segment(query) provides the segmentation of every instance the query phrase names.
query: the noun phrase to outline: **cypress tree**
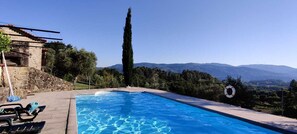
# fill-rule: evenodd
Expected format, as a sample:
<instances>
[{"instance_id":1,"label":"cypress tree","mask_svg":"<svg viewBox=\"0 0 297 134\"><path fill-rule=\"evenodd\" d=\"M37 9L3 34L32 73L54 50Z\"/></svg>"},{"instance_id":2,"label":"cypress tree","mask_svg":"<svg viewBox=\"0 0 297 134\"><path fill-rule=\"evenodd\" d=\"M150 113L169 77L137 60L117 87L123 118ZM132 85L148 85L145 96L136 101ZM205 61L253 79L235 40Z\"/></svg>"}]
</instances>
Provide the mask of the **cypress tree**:
<instances>
[{"instance_id":1,"label":"cypress tree","mask_svg":"<svg viewBox=\"0 0 297 134\"><path fill-rule=\"evenodd\" d=\"M126 19L125 27L124 28L123 42L122 49L123 47L122 57L123 71L124 75L125 85L127 86L131 85L132 81L132 77L133 63L133 58L132 41L132 33L131 16L131 8L129 8L128 11Z\"/></svg>"}]
</instances>

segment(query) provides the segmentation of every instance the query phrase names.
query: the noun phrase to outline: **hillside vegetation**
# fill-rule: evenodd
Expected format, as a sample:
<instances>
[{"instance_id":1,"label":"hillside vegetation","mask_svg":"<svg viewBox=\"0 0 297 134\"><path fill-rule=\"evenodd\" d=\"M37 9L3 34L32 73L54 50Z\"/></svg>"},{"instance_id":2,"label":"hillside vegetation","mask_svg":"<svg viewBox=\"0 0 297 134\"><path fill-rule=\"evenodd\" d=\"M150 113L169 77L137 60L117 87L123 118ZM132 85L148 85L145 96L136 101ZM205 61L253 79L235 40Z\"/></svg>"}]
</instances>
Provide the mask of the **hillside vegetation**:
<instances>
[{"instance_id":1,"label":"hillside vegetation","mask_svg":"<svg viewBox=\"0 0 297 134\"><path fill-rule=\"evenodd\" d=\"M208 74L196 71L188 71L186 70L181 73L176 73L163 71L159 69L152 69L144 67L133 68L133 75L134 73L133 79L132 86L137 87L142 87L158 89L174 92L181 94L212 100L217 100L223 95L222 91L224 87L222 82ZM93 82L96 86L101 88L112 87L119 87L124 86L123 81L123 75L114 69L105 68L97 71L93 78Z\"/></svg>"}]
</instances>

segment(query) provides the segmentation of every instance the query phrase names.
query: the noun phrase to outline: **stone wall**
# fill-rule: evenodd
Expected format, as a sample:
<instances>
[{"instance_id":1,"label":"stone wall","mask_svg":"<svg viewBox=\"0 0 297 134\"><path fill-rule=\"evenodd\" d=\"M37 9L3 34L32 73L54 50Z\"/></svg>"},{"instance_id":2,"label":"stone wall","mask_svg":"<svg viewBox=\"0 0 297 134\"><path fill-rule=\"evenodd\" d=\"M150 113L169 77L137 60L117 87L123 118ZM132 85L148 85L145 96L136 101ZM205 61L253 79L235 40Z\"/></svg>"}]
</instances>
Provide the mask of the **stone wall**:
<instances>
[{"instance_id":1,"label":"stone wall","mask_svg":"<svg viewBox=\"0 0 297 134\"><path fill-rule=\"evenodd\" d=\"M30 91L34 93L38 92L42 92L59 91L66 91L73 90L74 88L73 83L68 82L62 79L58 78L54 76L34 68L29 68L29 83L28 83Z\"/></svg>"},{"instance_id":2,"label":"stone wall","mask_svg":"<svg viewBox=\"0 0 297 134\"><path fill-rule=\"evenodd\" d=\"M14 94L20 96L25 97L27 95L28 87L28 80L29 72L27 67L8 67L10 77L12 84L12 86L14 90ZM7 95L4 96L5 99L9 94L9 85L6 74L5 69L3 68L4 70L2 70L4 75L5 80L4 86L1 79L1 83L2 87L5 86L5 88L6 90L2 93Z\"/></svg>"},{"instance_id":3,"label":"stone wall","mask_svg":"<svg viewBox=\"0 0 297 134\"><path fill-rule=\"evenodd\" d=\"M12 84L14 90L14 94L23 98L24 98L28 95L34 93L43 92L60 91L64 91L73 90L74 88L73 84L69 82L63 80L54 76L34 68L24 67L8 67ZM9 87L7 78L5 73L4 71L5 83L5 88L0 88L0 94L1 96L0 101L3 102L9 94ZM1 84L3 87L2 83Z\"/></svg>"},{"instance_id":4,"label":"stone wall","mask_svg":"<svg viewBox=\"0 0 297 134\"><path fill-rule=\"evenodd\" d=\"M6 97L9 95L9 89L8 88L0 87L0 102L1 104L6 101Z\"/></svg>"},{"instance_id":5,"label":"stone wall","mask_svg":"<svg viewBox=\"0 0 297 134\"><path fill-rule=\"evenodd\" d=\"M29 46L30 46L29 49L29 54L28 67L33 67L39 70L41 70L42 58L42 48L43 44L41 43L30 43Z\"/></svg>"}]
</instances>

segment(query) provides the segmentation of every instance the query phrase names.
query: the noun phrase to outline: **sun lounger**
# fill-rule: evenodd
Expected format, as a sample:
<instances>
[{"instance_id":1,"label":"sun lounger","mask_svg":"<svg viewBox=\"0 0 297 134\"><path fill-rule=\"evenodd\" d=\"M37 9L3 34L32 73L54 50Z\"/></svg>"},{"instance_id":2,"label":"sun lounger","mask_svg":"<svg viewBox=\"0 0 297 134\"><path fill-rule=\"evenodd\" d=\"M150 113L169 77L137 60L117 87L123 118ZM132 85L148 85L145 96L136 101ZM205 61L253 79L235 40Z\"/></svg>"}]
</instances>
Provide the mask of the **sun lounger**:
<instances>
[{"instance_id":1,"label":"sun lounger","mask_svg":"<svg viewBox=\"0 0 297 134\"><path fill-rule=\"evenodd\" d=\"M7 115L13 115L14 113L15 117L14 120L20 119L18 120L23 121L32 121L37 117L38 113L42 112L45 108L47 106L39 106L32 110L31 108L30 110L29 104L24 108L21 104L17 103L13 103L15 104L6 104L0 105L0 116ZM26 114L26 116L23 115Z\"/></svg>"}]
</instances>

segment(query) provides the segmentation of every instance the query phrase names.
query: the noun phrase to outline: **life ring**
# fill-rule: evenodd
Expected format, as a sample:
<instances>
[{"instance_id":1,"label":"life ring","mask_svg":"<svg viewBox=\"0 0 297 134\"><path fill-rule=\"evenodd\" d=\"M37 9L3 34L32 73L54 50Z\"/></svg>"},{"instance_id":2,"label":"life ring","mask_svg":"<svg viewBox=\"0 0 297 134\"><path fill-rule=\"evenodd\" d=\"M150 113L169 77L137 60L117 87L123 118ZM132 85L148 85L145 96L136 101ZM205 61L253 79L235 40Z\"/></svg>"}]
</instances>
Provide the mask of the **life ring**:
<instances>
[{"instance_id":1,"label":"life ring","mask_svg":"<svg viewBox=\"0 0 297 134\"><path fill-rule=\"evenodd\" d=\"M233 98L236 92L236 90L233 86L229 85L224 89L224 93L227 98ZM231 89L232 93L230 94L228 94L228 89Z\"/></svg>"}]
</instances>

